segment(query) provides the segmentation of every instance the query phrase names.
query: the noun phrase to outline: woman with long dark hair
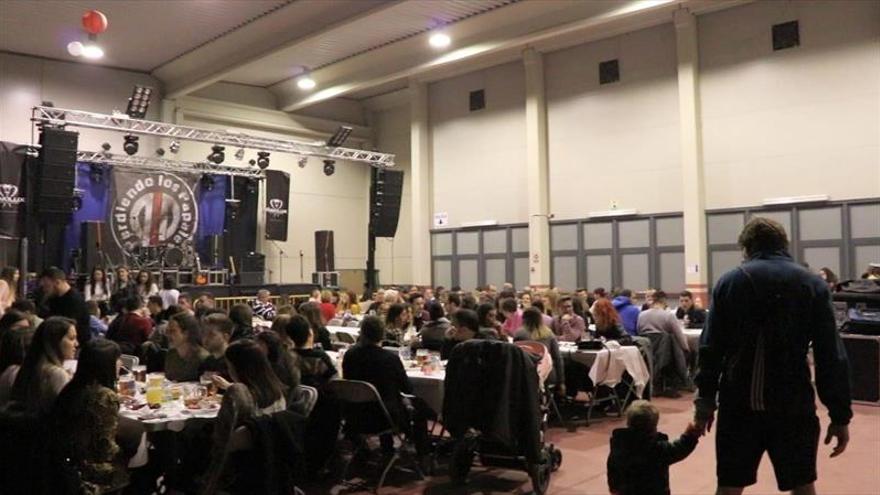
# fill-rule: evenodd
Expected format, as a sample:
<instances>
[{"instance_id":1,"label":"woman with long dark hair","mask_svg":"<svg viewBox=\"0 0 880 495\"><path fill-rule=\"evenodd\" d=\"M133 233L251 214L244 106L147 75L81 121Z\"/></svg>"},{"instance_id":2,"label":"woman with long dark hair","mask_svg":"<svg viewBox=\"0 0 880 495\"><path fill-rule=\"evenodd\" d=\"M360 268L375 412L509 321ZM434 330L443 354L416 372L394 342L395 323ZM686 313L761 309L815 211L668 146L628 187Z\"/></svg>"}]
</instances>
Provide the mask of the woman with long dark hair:
<instances>
[{"instance_id":1,"label":"woman with long dark hair","mask_svg":"<svg viewBox=\"0 0 880 495\"><path fill-rule=\"evenodd\" d=\"M299 309L299 313L304 316L309 323L314 336L314 340L316 344L320 344L323 350L328 351L333 349L329 332L323 323L320 308L317 303L308 302L301 305Z\"/></svg>"},{"instance_id":2,"label":"woman with long dark hair","mask_svg":"<svg viewBox=\"0 0 880 495\"><path fill-rule=\"evenodd\" d=\"M110 298L110 290L104 270L99 267L94 267L91 272L88 282L86 283L84 295L86 301L93 300L100 303L105 302Z\"/></svg>"},{"instance_id":3,"label":"woman with long dark hair","mask_svg":"<svg viewBox=\"0 0 880 495\"><path fill-rule=\"evenodd\" d=\"M284 386L273 370L267 356L253 340L246 339L230 344L226 351L227 368L232 379L231 383L218 375L213 378L218 387L225 390L224 397L214 430L215 440L220 451L225 442L237 409L238 424L252 417L275 413L286 409L286 401L283 391Z\"/></svg>"},{"instance_id":4,"label":"woman with long dark hair","mask_svg":"<svg viewBox=\"0 0 880 495\"><path fill-rule=\"evenodd\" d=\"M19 269L15 267L4 267L0 272L0 316L4 312L16 301L18 285L20 274Z\"/></svg>"},{"instance_id":5,"label":"woman with long dark hair","mask_svg":"<svg viewBox=\"0 0 880 495\"><path fill-rule=\"evenodd\" d=\"M18 323L24 322L23 327L13 323L11 327L3 329L0 333L0 407L9 400L11 390L32 340L35 331L30 327L28 319L21 313L11 309L0 320L0 328L11 319L18 318Z\"/></svg>"},{"instance_id":6,"label":"woman with long dark hair","mask_svg":"<svg viewBox=\"0 0 880 495\"><path fill-rule=\"evenodd\" d=\"M120 451L116 438L119 421L119 399L116 392L116 385L119 366L120 348L116 343L105 339L95 339L86 343L81 350L75 375L56 400L52 412L52 426L62 454L79 472L87 487L101 493L119 487L127 476L124 470L115 466L113 462Z\"/></svg>"},{"instance_id":7,"label":"woman with long dark hair","mask_svg":"<svg viewBox=\"0 0 880 495\"><path fill-rule=\"evenodd\" d=\"M294 354L285 348L280 335L276 331L270 330L262 332L256 336L255 340L259 347L266 355L273 370L278 378L283 384L288 392L300 385L301 373Z\"/></svg>"},{"instance_id":8,"label":"woman with long dark hair","mask_svg":"<svg viewBox=\"0 0 880 495\"><path fill-rule=\"evenodd\" d=\"M235 341L240 339L253 337L254 333L253 322L253 310L246 304L236 304L229 310L229 317L234 325L231 341Z\"/></svg>"},{"instance_id":9,"label":"woman with long dark hair","mask_svg":"<svg viewBox=\"0 0 880 495\"><path fill-rule=\"evenodd\" d=\"M135 282L137 293L141 298L145 300L150 296L158 294L159 290L157 285L155 282L151 273L145 270L142 270L138 272Z\"/></svg>"},{"instance_id":10,"label":"woman with long dark hair","mask_svg":"<svg viewBox=\"0 0 880 495\"><path fill-rule=\"evenodd\" d=\"M202 334L199 320L189 313L182 312L171 317L166 328L166 334L168 338L170 347L165 357L164 369L166 377L173 381L195 381L199 379L199 371L202 364L210 354L202 345Z\"/></svg>"},{"instance_id":11,"label":"woman with long dark hair","mask_svg":"<svg viewBox=\"0 0 880 495\"><path fill-rule=\"evenodd\" d=\"M27 412L43 414L49 411L55 399L70 379L70 375L63 367L63 361L74 359L78 345L75 322L68 318L55 316L47 319L37 328L13 386L11 399L19 403Z\"/></svg>"}]
</instances>

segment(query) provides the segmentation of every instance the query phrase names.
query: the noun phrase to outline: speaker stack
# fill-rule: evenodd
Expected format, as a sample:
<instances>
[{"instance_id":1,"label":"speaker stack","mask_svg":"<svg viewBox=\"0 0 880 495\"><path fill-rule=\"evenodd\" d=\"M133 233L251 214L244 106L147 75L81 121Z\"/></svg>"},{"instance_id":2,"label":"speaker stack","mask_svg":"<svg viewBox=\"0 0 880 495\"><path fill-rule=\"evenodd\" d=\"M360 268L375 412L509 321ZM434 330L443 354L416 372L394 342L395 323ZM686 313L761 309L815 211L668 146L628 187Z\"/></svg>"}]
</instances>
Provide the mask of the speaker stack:
<instances>
[{"instance_id":1,"label":"speaker stack","mask_svg":"<svg viewBox=\"0 0 880 495\"><path fill-rule=\"evenodd\" d=\"M312 280L314 284L324 287L339 287L339 273L335 271L334 231L324 230L315 232L315 246L316 268L312 275Z\"/></svg>"},{"instance_id":2,"label":"speaker stack","mask_svg":"<svg viewBox=\"0 0 880 495\"><path fill-rule=\"evenodd\" d=\"M369 225L370 235L377 237L395 237L399 218L403 185L403 172L386 170L382 168L372 168L371 173L370 206L370 221Z\"/></svg>"},{"instance_id":3,"label":"speaker stack","mask_svg":"<svg viewBox=\"0 0 880 495\"><path fill-rule=\"evenodd\" d=\"M46 223L65 224L70 220L73 209L78 133L45 126L40 134L40 148L35 175L35 187L33 203L35 213Z\"/></svg>"}]
</instances>

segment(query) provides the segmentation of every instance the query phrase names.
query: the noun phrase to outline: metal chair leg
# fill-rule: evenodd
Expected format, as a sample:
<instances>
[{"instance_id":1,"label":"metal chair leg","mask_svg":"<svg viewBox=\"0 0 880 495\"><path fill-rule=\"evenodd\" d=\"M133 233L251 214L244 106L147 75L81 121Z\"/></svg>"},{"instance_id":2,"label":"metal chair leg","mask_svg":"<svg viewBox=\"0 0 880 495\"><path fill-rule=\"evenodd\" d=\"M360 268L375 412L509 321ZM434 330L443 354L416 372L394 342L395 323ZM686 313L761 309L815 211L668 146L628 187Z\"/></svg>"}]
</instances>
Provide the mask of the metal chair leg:
<instances>
[{"instance_id":1,"label":"metal chair leg","mask_svg":"<svg viewBox=\"0 0 880 495\"><path fill-rule=\"evenodd\" d=\"M374 492L378 494L379 490L381 489L384 484L387 475L390 470L399 458L398 452L395 452L392 456L388 463L385 467L383 471L378 484Z\"/></svg>"}]
</instances>

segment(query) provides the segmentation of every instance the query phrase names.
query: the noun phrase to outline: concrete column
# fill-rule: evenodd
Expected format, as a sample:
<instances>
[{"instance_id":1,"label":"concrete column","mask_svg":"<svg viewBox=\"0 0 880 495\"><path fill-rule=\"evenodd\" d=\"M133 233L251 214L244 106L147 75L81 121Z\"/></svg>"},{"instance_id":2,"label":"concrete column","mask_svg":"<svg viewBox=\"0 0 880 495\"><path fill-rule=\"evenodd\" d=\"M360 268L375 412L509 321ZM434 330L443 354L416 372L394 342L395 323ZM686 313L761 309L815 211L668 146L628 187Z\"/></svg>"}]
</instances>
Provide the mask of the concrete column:
<instances>
[{"instance_id":1,"label":"concrete column","mask_svg":"<svg viewBox=\"0 0 880 495\"><path fill-rule=\"evenodd\" d=\"M529 261L530 273L529 282L531 287L545 287L551 284L550 257L548 153L547 134L547 116L544 86L544 71L542 54L530 47L523 52L526 82L526 174L528 186L529 238Z\"/></svg>"},{"instance_id":2,"label":"concrete column","mask_svg":"<svg viewBox=\"0 0 880 495\"><path fill-rule=\"evenodd\" d=\"M412 283L421 286L431 286L431 266L430 233L432 212L431 193L433 187L430 133L428 88L425 82L410 80L409 91L411 115L411 183L412 191L410 196L411 204L412 250Z\"/></svg>"},{"instance_id":3,"label":"concrete column","mask_svg":"<svg viewBox=\"0 0 880 495\"><path fill-rule=\"evenodd\" d=\"M686 275L686 286L705 307L709 302L707 292L707 244L705 206L705 192L702 150L699 89L699 67L697 25L696 17L685 9L680 9L673 14L676 31L678 89L679 93L680 137L684 209L684 236Z\"/></svg>"}]
</instances>

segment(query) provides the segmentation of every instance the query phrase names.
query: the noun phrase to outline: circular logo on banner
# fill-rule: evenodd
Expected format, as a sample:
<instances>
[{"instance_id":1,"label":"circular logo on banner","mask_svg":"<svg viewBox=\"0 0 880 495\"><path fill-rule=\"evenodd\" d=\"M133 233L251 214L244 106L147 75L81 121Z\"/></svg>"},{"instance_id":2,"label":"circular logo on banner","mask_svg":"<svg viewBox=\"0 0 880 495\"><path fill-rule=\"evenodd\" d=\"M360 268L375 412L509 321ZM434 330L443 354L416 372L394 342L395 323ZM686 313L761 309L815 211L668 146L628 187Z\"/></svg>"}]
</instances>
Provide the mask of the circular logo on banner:
<instances>
[{"instance_id":1,"label":"circular logo on banner","mask_svg":"<svg viewBox=\"0 0 880 495\"><path fill-rule=\"evenodd\" d=\"M287 209L284 208L284 200L276 198L268 200L268 206L265 211L274 218L278 218L282 216L287 214Z\"/></svg>"},{"instance_id":2,"label":"circular logo on banner","mask_svg":"<svg viewBox=\"0 0 880 495\"><path fill-rule=\"evenodd\" d=\"M112 210L111 221L111 229L116 242L127 256L138 246L156 246L160 245L181 247L194 236L198 223L198 215L195 196L191 187L183 180L173 174L162 173L154 175L140 175L123 190L118 190Z\"/></svg>"}]
</instances>

